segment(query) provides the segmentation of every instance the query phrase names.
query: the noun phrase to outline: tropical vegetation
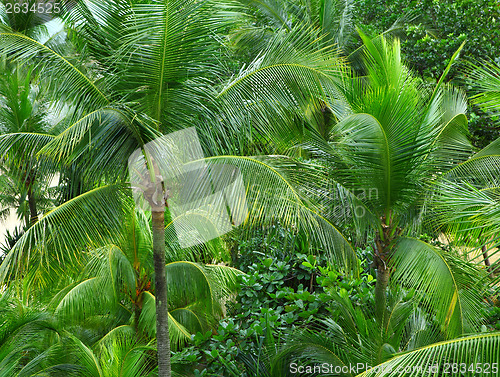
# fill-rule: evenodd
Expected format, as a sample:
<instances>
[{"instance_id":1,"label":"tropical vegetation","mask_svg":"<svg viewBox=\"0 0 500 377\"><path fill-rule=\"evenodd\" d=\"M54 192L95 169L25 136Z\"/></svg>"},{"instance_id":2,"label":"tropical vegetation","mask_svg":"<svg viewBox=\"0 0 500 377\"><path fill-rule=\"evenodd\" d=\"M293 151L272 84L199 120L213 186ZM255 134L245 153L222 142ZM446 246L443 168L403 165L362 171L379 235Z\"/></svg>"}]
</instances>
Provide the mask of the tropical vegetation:
<instances>
[{"instance_id":1,"label":"tropical vegetation","mask_svg":"<svg viewBox=\"0 0 500 377\"><path fill-rule=\"evenodd\" d=\"M500 47L483 23L498 22L495 5L440 1L395 1L387 6L371 0L93 0L65 2L57 13L40 12L39 0L25 0L27 11L8 0L0 3L0 216L16 213L20 226L6 236L0 256L0 376L348 376L500 375L500 315L498 255L500 138L483 128L497 130L500 111ZM480 35L453 39L453 24L462 17L460 8L472 14ZM420 19L413 10L427 9Z\"/></svg>"}]
</instances>

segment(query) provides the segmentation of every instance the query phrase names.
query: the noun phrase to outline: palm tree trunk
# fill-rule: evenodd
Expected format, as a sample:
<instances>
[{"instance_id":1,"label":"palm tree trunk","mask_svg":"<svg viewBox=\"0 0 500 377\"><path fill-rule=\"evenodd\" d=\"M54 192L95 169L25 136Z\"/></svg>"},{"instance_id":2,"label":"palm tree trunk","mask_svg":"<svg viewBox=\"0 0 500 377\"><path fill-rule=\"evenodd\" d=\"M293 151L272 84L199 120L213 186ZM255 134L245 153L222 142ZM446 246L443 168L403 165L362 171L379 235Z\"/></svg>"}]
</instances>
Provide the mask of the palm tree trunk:
<instances>
[{"instance_id":1,"label":"palm tree trunk","mask_svg":"<svg viewBox=\"0 0 500 377\"><path fill-rule=\"evenodd\" d=\"M170 345L168 323L167 289L165 267L165 258L164 209L158 208L153 208L152 215L153 237L153 251L155 274L156 319L156 333L157 345L158 367L158 377L171 377Z\"/></svg>"},{"instance_id":2,"label":"palm tree trunk","mask_svg":"<svg viewBox=\"0 0 500 377\"><path fill-rule=\"evenodd\" d=\"M375 314L377 319L382 325L385 323L386 301L386 293L389 282L390 276L390 270L381 260L377 267L377 273L375 289L374 295L375 301Z\"/></svg>"},{"instance_id":3,"label":"palm tree trunk","mask_svg":"<svg viewBox=\"0 0 500 377\"><path fill-rule=\"evenodd\" d=\"M377 235L375 242L375 259L377 270L377 275L374 295L375 301L375 315L381 326L385 326L386 318L385 319L387 303L386 294L389 283L391 271L390 267L387 265L392 253L393 241L393 237L398 235L400 231L396 230L395 232L391 232L391 227L385 224L385 217L382 226L382 232Z\"/></svg>"},{"instance_id":4,"label":"palm tree trunk","mask_svg":"<svg viewBox=\"0 0 500 377\"><path fill-rule=\"evenodd\" d=\"M27 195L30 213L30 219L29 224L25 224L30 227L36 223L38 221L38 217L36 205L36 200L34 196L32 190L32 186L28 187Z\"/></svg>"},{"instance_id":5,"label":"palm tree trunk","mask_svg":"<svg viewBox=\"0 0 500 377\"><path fill-rule=\"evenodd\" d=\"M489 257L487 252L487 248L485 244L483 244L481 250L482 248L482 252L484 260L485 265L489 272L491 265L491 261L490 263Z\"/></svg>"}]
</instances>

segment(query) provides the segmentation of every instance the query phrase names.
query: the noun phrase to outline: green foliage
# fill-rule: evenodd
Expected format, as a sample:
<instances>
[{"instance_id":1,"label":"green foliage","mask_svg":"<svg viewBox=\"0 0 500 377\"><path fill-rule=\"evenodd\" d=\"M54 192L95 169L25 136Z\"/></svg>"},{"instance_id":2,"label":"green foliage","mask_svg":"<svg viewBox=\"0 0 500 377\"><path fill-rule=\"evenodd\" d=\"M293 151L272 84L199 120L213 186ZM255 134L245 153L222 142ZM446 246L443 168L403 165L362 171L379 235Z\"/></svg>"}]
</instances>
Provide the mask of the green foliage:
<instances>
[{"instance_id":1,"label":"green foliage","mask_svg":"<svg viewBox=\"0 0 500 377\"><path fill-rule=\"evenodd\" d=\"M466 57L485 58L498 56L500 10L492 1L451 0L296 0L228 1L166 0L161 1L81 0L64 17L67 34L40 43L43 32L37 23L4 17L0 29L1 59L16 66L0 76L0 162L10 164L4 172L20 171L20 180L1 181L2 195L7 187L15 188L7 199L37 198L39 206L26 219L35 223L20 237L0 265L0 375L155 376L156 348L169 341L156 336L155 318L167 318L178 374L191 370L194 376L286 376L283 366L289 355L313 362L322 360L419 365L434 353L445 358L462 351L469 357L489 346L484 361L498 354L498 334L455 339L467 332L478 330L482 315L488 318L486 330L498 327L498 309L481 307L482 274L440 245L433 246L414 238L427 215L427 187L444 175L457 186L443 184L437 197L448 207L438 212L436 222L457 220L454 227L474 227L490 237L498 226L496 158L497 142L472 159L467 127L484 132L473 139L479 145L491 137L481 115L476 112L467 121L465 94L444 83L459 72L453 64L460 50ZM182 251L171 222L165 228L169 314L157 316L156 297L162 285L154 283L150 217L133 215L126 171L129 154L160 134L195 125L201 132L208 165L226 164L237 168L244 179L249 214L242 230L225 246L222 240ZM489 92L474 99L485 112L497 111L497 67L468 71L474 89ZM66 186L59 206L39 218L45 171L57 172ZM359 32L363 46L348 57L355 61L362 51L364 72L359 77L341 56L352 50L352 15L367 33ZM354 231L350 238L369 239L376 247L355 251L336 226ZM373 260L378 272L388 270L393 279L376 279L366 260ZM56 108L63 119L52 129L48 114ZM389 29L384 35L401 35L402 42L370 37ZM232 262L246 274L228 266L227 250L232 249ZM266 229L248 238L247 230L259 226ZM156 224L157 236L163 236L162 224ZM397 18L405 14L411 25ZM483 156L490 164L476 163ZM194 346L177 351L190 341ZM461 163L454 173L445 172Z\"/></svg>"},{"instance_id":2,"label":"green foliage","mask_svg":"<svg viewBox=\"0 0 500 377\"><path fill-rule=\"evenodd\" d=\"M500 60L500 8L497 1L485 0L380 0L357 0L354 10L354 18L370 36L375 36L387 29L403 15L408 15L411 21L404 24L399 35L402 39L402 51L408 66L418 72L428 86L437 81L453 54L464 40L466 43L461 54L464 60ZM468 108L469 116L469 128L472 133L472 140L475 146L482 148L500 136L498 128L494 127L486 115L476 105ZM455 65L448 76L450 80L459 78L461 70L460 65Z\"/></svg>"},{"instance_id":3,"label":"green foliage","mask_svg":"<svg viewBox=\"0 0 500 377\"><path fill-rule=\"evenodd\" d=\"M198 333L194 336L194 346L183 351L176 356L185 367L190 364L194 369L196 365L204 365L204 371L198 371L193 375L208 376L255 376L253 366L260 363L269 364L282 345L282 339L294 331L305 328L314 328L319 325L318 318L338 317L338 309L331 308L330 304L339 291L358 306L373 306L373 287L375 280L367 271L359 277L345 276L328 266L324 258L299 253L292 257L288 256L283 260L272 258L266 258L247 267L247 274L239 277L239 291L234 303L228 312L228 316L220 322L216 332Z\"/></svg>"},{"instance_id":4,"label":"green foliage","mask_svg":"<svg viewBox=\"0 0 500 377\"><path fill-rule=\"evenodd\" d=\"M484 314L486 314L487 322L488 327L490 331L500 331L500 307L498 307L492 306L494 307L489 307L487 313Z\"/></svg>"},{"instance_id":5,"label":"green foliage","mask_svg":"<svg viewBox=\"0 0 500 377\"><path fill-rule=\"evenodd\" d=\"M448 60L464 40L468 40L463 51L463 56L478 59L498 58L500 53L500 10L497 2L489 0L461 0L457 1L447 0L357 0L355 10L355 20L365 26L368 32L374 36L390 27L398 18L405 14L413 14L419 17L410 24L406 25L403 35L402 49L409 65L423 76L438 79L447 64ZM456 75L457 71L453 70L450 78Z\"/></svg>"}]
</instances>

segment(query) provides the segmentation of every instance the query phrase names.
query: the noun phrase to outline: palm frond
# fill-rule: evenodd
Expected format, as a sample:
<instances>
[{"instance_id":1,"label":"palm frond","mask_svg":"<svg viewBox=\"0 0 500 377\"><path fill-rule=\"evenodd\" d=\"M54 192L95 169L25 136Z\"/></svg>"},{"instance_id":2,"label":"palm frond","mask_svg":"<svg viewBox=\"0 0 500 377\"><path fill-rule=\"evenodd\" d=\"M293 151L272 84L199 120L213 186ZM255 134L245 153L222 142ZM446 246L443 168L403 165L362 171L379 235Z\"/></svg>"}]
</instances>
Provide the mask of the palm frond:
<instances>
[{"instance_id":1,"label":"palm frond","mask_svg":"<svg viewBox=\"0 0 500 377\"><path fill-rule=\"evenodd\" d=\"M393 257L392 264L395 270L392 278L407 287L415 289L424 307L434 313L443 333L446 333L449 338L458 336L465 332L477 331L481 325L480 306L481 298L480 291L481 283L474 283L477 279L474 271L467 271L458 269L451 263L450 258L434 247L422 241L404 236L399 242Z\"/></svg>"},{"instance_id":2,"label":"palm frond","mask_svg":"<svg viewBox=\"0 0 500 377\"><path fill-rule=\"evenodd\" d=\"M159 135L152 127L148 119L135 113L125 106L106 106L89 113L75 121L49 143L39 151L39 155L47 157L56 162L67 165L76 164L84 173L86 178L92 180L98 180L105 176L108 180L119 179L124 180L127 174L127 162L129 157L137 148L142 146L148 141Z\"/></svg>"},{"instance_id":3,"label":"palm frond","mask_svg":"<svg viewBox=\"0 0 500 377\"><path fill-rule=\"evenodd\" d=\"M30 65L37 64L41 69L40 74L47 79L48 90L53 93L55 99L60 100L74 101L80 104L82 108L94 110L110 102L105 93L105 88L99 88L99 84L93 79L80 67L74 62L72 62L52 48L22 34L9 32L2 32L0 35L0 51L10 56L21 64Z\"/></svg>"},{"instance_id":4,"label":"palm frond","mask_svg":"<svg viewBox=\"0 0 500 377\"><path fill-rule=\"evenodd\" d=\"M224 114L233 127L241 122L241 109L248 113L252 114L254 126L270 137L279 140L276 136L278 131L280 136L286 136L290 129L292 115L300 112L305 113L310 108L313 101L321 101L327 109L337 116L344 113L346 107L342 93L339 88L340 78L346 69L343 62L336 54L323 49L314 48L318 41L311 28L305 27L296 28L286 35L277 34L266 49L247 67L242 68L239 73L228 82L220 89L217 97L224 105ZM266 114L274 114L272 123L268 122Z\"/></svg>"},{"instance_id":5,"label":"palm frond","mask_svg":"<svg viewBox=\"0 0 500 377\"><path fill-rule=\"evenodd\" d=\"M448 86L440 90L434 99L434 103L430 105L430 113L432 113L432 107L437 105L437 114L439 118L434 121L432 119L432 115L427 118L429 129L429 147L430 151L429 158L438 171L444 172L469 158L473 150L472 145L469 140L468 122L466 117L467 107L467 102L464 93L454 87Z\"/></svg>"},{"instance_id":6,"label":"palm frond","mask_svg":"<svg viewBox=\"0 0 500 377\"><path fill-rule=\"evenodd\" d=\"M472 97L472 101L486 111L490 112L494 115L498 115L500 111L500 68L497 64L490 62L482 62L479 64L468 63L466 71L467 78L478 93Z\"/></svg>"},{"instance_id":7,"label":"palm frond","mask_svg":"<svg viewBox=\"0 0 500 377\"><path fill-rule=\"evenodd\" d=\"M242 11L247 11L248 13L249 8L255 10L258 16L264 20L258 20L258 23L271 25L277 29L286 28L284 29L290 30L291 29L290 25L291 23L287 12L288 4L281 0L237 0L245 7L242 7Z\"/></svg>"},{"instance_id":8,"label":"palm frond","mask_svg":"<svg viewBox=\"0 0 500 377\"><path fill-rule=\"evenodd\" d=\"M31 266L35 266L36 271L52 265L64 267L68 263L78 264L80 254L89 246L103 246L117 238L122 227L122 217L130 212L132 205L128 190L121 186L113 185L108 185L90 191L62 204L45 215L24 234L8 254L0 267L0 277L1 282L12 276L20 276Z\"/></svg>"},{"instance_id":9,"label":"palm frond","mask_svg":"<svg viewBox=\"0 0 500 377\"><path fill-rule=\"evenodd\" d=\"M156 316L155 297L149 292L143 292L143 296L142 299L143 305L140 317L138 323L139 328L151 337L154 337L156 333ZM191 334L185 327L169 314L169 319L168 324L169 328L170 340L172 349L176 349L180 348L187 343L191 341Z\"/></svg>"},{"instance_id":10,"label":"palm frond","mask_svg":"<svg viewBox=\"0 0 500 377\"><path fill-rule=\"evenodd\" d=\"M119 31L123 36L120 40L121 46L117 53L116 63L126 73L120 80L122 85L135 91L141 88L139 109L164 124L174 126L174 119L183 119L179 108L189 108L192 113L196 108L198 95L189 88L200 86L197 77L202 71L205 76L216 68L216 64L210 64L210 52L215 41L209 36L224 25L225 21L212 1L197 1L169 0L161 2L133 4L130 17L126 18ZM134 101L137 95L131 91L130 98ZM104 14L109 10L100 9ZM113 17L122 17L115 13ZM183 85L188 81L190 85Z\"/></svg>"},{"instance_id":11,"label":"palm frond","mask_svg":"<svg viewBox=\"0 0 500 377\"><path fill-rule=\"evenodd\" d=\"M435 373L454 373L466 376L476 376L486 370L491 373L496 374L497 368L493 369L498 360L498 355L500 352L500 333L485 334L473 335L444 342L434 344L406 353L399 355L388 361L362 373L357 375L357 377L377 376L399 376L403 374L409 376L424 376ZM455 373L455 365L458 370Z\"/></svg>"},{"instance_id":12,"label":"palm frond","mask_svg":"<svg viewBox=\"0 0 500 377\"><path fill-rule=\"evenodd\" d=\"M116 302L113 296L113 292L109 289L111 284L101 281L106 279L102 277L95 277L83 281L78 284L63 296L55 310L55 315L72 321L77 321L96 314L107 312ZM103 290L102 288L108 288Z\"/></svg>"},{"instance_id":13,"label":"palm frond","mask_svg":"<svg viewBox=\"0 0 500 377\"><path fill-rule=\"evenodd\" d=\"M278 221L286 227L305 231L315 249L324 251L340 269L348 271L357 271L357 259L352 248L338 229L318 212L313 206L309 206L300 190L300 180L304 178L299 174L294 176L293 167L297 165L292 160L280 156L262 157L255 157L221 156L205 159L209 166L222 164L237 167L241 174L245 186L247 214L244 224L246 226L269 224Z\"/></svg>"},{"instance_id":14,"label":"palm frond","mask_svg":"<svg viewBox=\"0 0 500 377\"><path fill-rule=\"evenodd\" d=\"M437 215L435 221L457 241L474 246L476 240L481 239L485 240L496 236L495 230L500 220L500 207L498 201L498 196L500 165L500 159L497 154L497 143L494 142L465 162L452 169L439 180L433 188L433 194L431 201Z\"/></svg>"}]
</instances>

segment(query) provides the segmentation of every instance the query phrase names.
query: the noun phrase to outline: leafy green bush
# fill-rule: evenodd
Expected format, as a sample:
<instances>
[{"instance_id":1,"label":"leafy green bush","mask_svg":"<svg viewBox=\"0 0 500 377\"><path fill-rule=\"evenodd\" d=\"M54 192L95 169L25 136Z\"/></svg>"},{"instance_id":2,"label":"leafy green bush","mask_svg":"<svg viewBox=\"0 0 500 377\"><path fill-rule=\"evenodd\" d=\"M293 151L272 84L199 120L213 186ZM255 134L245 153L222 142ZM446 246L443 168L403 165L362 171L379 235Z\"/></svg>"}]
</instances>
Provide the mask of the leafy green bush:
<instances>
[{"instance_id":1,"label":"leafy green bush","mask_svg":"<svg viewBox=\"0 0 500 377\"><path fill-rule=\"evenodd\" d=\"M292 257L285 257L284 261L277 258L265 258L246 267L247 274L239 277L239 292L228 311L228 316L220 322L216 333L197 333L193 338L194 345L177 354L176 358L185 368L187 363L191 365L193 376L253 376L252 372L243 372L246 364L257 364L277 353L282 338L300 328L316 328L320 318L331 318L339 314L331 308L332 295L337 292L347 295L358 306L373 305L373 293L374 277L367 272L363 272L360 277L344 276L330 267L324 257L312 256L299 253ZM362 262L363 267L367 267L367 262Z\"/></svg>"}]
</instances>

